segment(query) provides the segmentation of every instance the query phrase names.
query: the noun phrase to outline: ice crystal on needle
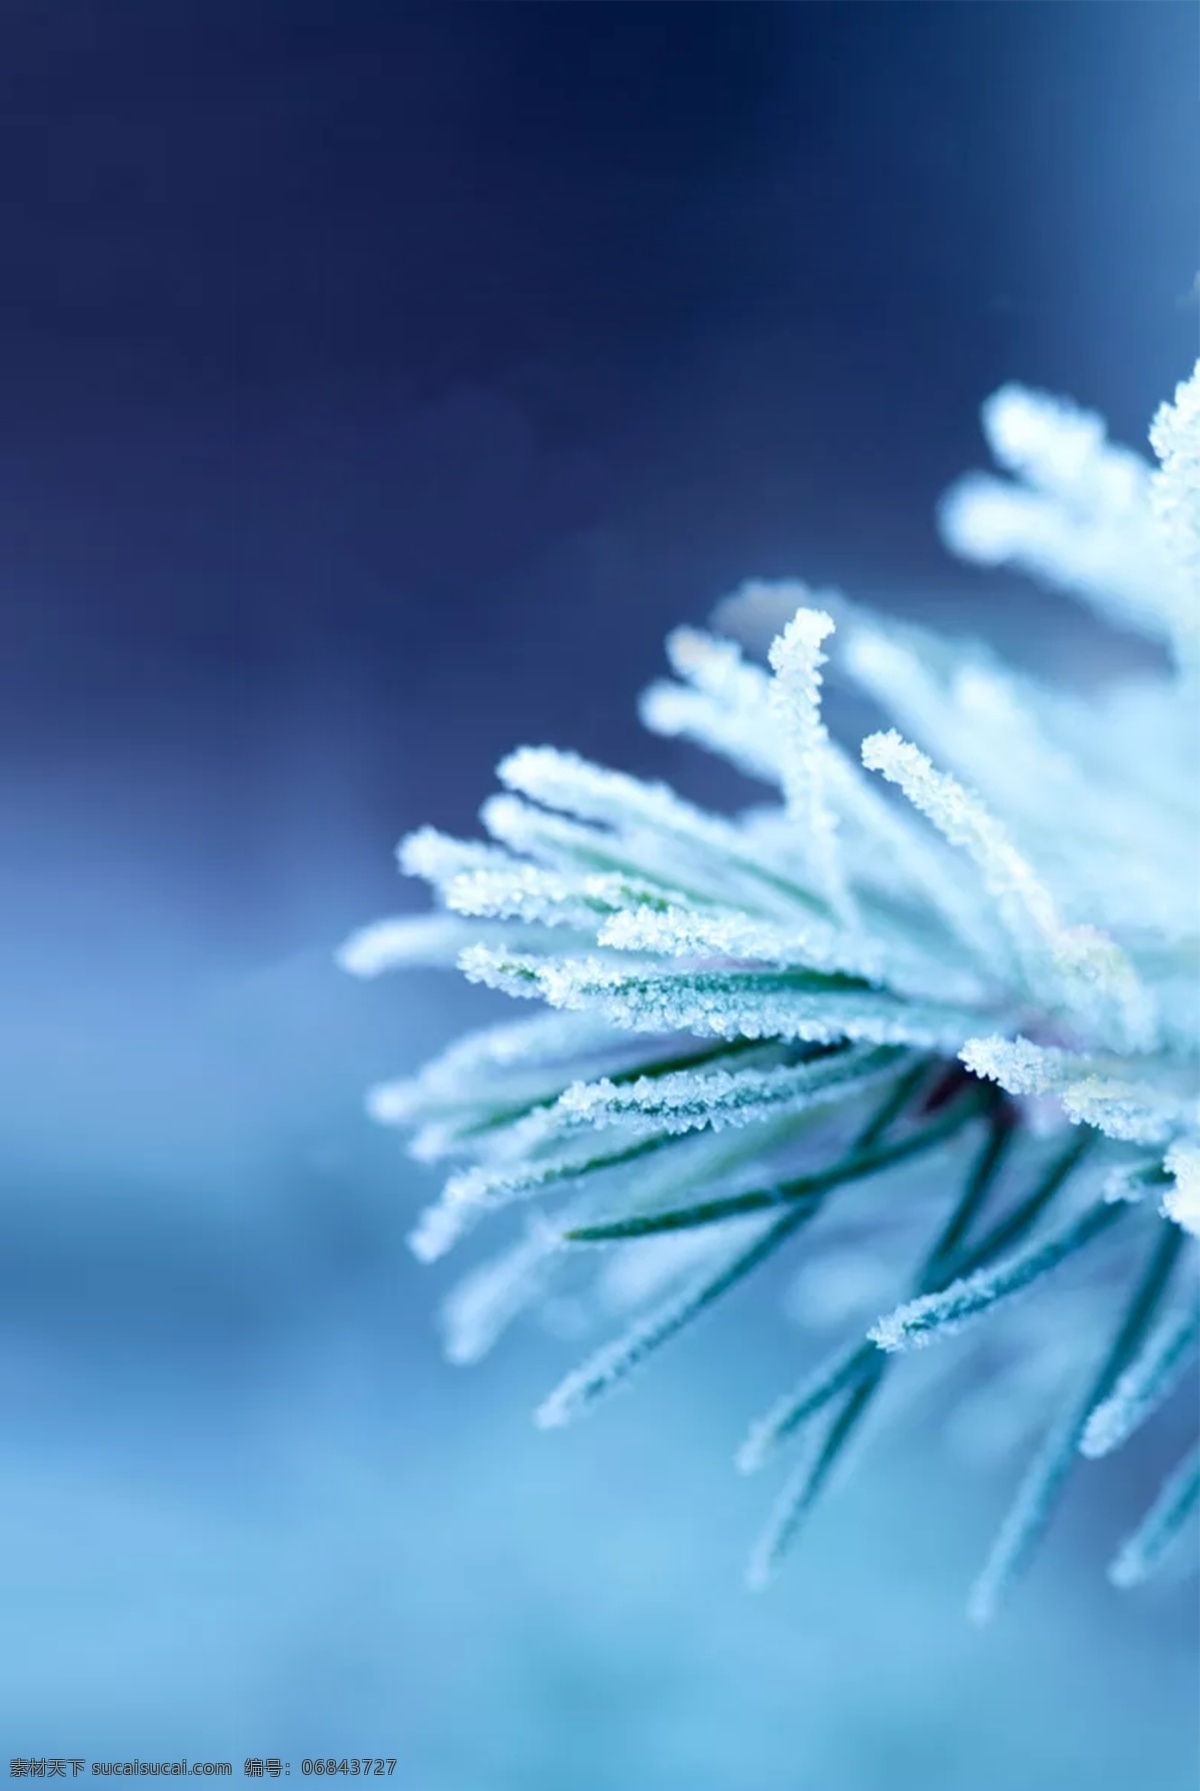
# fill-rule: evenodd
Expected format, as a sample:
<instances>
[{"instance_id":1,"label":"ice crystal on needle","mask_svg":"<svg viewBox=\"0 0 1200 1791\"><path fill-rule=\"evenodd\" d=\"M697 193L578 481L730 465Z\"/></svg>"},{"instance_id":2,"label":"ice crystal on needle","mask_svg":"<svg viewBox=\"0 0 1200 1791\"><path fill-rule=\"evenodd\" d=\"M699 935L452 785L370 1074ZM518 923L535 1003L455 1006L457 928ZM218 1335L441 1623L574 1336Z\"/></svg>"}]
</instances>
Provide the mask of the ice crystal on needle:
<instances>
[{"instance_id":1,"label":"ice crystal on needle","mask_svg":"<svg viewBox=\"0 0 1200 1791\"><path fill-rule=\"evenodd\" d=\"M378 922L346 943L341 962L360 976L408 963L456 961L470 979L543 1006L532 1017L467 1036L411 1080L371 1091L374 1117L410 1129L418 1157L459 1161L411 1239L423 1260L439 1258L482 1218L505 1212L516 1234L452 1293L444 1314L450 1359L476 1361L517 1314L569 1289L582 1314L622 1313L626 1325L551 1392L536 1415L555 1426L587 1410L766 1260L807 1230L809 1281L832 1235L886 1243L895 1296L753 1423L737 1463L752 1471L792 1443L803 1450L750 1567L753 1584L768 1579L860 1426L878 1410L912 1350L953 1374L977 1351L946 1403L971 1400L983 1380L1035 1390L1032 1452L970 1605L985 1620L1035 1548L1073 1466L1123 1445L1174 1392L1198 1351L1196 1243L1200 1230L1200 366L1153 423L1157 468L1108 443L1100 419L1047 396L1007 386L984 407L984 429L1004 476L972 475L943 501L942 535L965 558L1024 569L1165 647L1171 668L1082 697L1009 671L987 653L786 585L746 585L721 611L743 639L773 622L766 667L730 639L681 628L667 642L673 677L650 688L641 710L650 729L716 750L777 797L732 819L703 811L671 791L544 746L514 751L481 815L491 842L457 842L426 828L401 845L401 866L434 886L438 916ZM1147 1577L1179 1536L1200 1494L1195 1453L1174 1472L1109 1572L1121 1588ZM881 707L890 722L853 757L829 736L820 710L823 666ZM1026 1322L1036 1301L1068 1311L1056 1334ZM1029 1374L1031 1349L1047 1357L1048 1373Z\"/></svg>"}]
</instances>

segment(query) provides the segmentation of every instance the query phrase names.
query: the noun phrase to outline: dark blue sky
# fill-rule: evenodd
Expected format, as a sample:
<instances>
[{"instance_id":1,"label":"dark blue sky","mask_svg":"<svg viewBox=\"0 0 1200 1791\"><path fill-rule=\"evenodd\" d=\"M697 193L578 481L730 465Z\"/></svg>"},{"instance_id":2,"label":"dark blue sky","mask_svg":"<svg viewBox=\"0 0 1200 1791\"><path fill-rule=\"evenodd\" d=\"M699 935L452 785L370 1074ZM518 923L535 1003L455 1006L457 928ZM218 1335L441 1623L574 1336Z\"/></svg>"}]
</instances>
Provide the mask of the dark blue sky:
<instances>
[{"instance_id":1,"label":"dark blue sky","mask_svg":"<svg viewBox=\"0 0 1200 1791\"><path fill-rule=\"evenodd\" d=\"M1047 383L1099 406L1134 440L1195 350L1198 318L1188 290L1200 258L1200 12L1187 0L1101 4L311 4L306 0L79 4L8 5L0 32L0 193L6 255L0 291L0 555L8 645L0 672L6 756L22 827L55 812L185 904L195 927L253 958L314 940L301 885L340 873L348 908L388 893L390 839L421 817L467 826L499 751L531 735L622 758L638 752L631 699L657 667L661 634L749 574L796 573L882 600L952 609L971 584L941 558L931 508L946 480L979 456L976 405L1005 376ZM1070 626L1050 604L1048 634Z\"/></svg>"}]
</instances>

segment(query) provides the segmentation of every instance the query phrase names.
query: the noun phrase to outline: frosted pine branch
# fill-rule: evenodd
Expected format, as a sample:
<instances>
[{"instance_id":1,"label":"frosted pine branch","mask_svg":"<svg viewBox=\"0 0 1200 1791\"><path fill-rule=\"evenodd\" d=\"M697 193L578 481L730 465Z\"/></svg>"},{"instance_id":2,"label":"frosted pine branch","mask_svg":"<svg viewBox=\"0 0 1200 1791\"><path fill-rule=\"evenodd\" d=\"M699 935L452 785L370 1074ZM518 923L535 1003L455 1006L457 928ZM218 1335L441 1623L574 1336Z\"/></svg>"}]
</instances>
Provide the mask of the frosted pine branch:
<instances>
[{"instance_id":1,"label":"frosted pine branch","mask_svg":"<svg viewBox=\"0 0 1200 1791\"><path fill-rule=\"evenodd\" d=\"M971 1601L974 1616L988 1618L1033 1553L1072 1471L1156 1423L1198 1352L1196 1244L1200 1231L1200 795L1195 724L1200 655L1200 365L1152 424L1157 467L1108 441L1099 417L1012 385L984 406L984 428L1001 475L971 474L942 502L942 537L967 560L1018 567L1164 649L1164 669L1084 696L1011 671L977 643L949 640L796 583L747 583L718 612L737 639L681 627L668 638L669 671L641 700L646 726L720 754L755 782L751 807L732 816L709 813L671 790L546 746L513 751L481 813L487 839L462 841L425 827L401 844L401 870L430 884L438 911L375 923L345 943L339 961L360 977L409 964L456 962L469 978L543 1010L462 1039L415 1077L370 1091L371 1115L408 1131L418 1158L452 1161L441 1196L415 1223L411 1247L431 1262L484 1220L516 1229L504 1250L471 1271L445 1304L445 1350L453 1362L477 1361L510 1325L565 1290L589 1324L620 1323L542 1404L539 1421L554 1426L589 1410L698 1319L736 1303L765 1259L802 1251L807 1282L856 1246L894 1266L891 1310L810 1364L749 1432L737 1465L755 1470L792 1445L804 1450L753 1560L751 1583L769 1580L869 1421L886 1412L913 1345L956 1338L928 1361L958 1366L953 1399L968 1402L985 1369L973 1350L981 1337L1007 1403L1066 1374L1067 1396L1023 1476ZM1117 1557L1110 1577L1128 1587L1154 1570L1200 1500L1200 1471L1190 1454ZM829 736L821 705L824 678L857 687L890 721L855 752Z\"/></svg>"}]
</instances>

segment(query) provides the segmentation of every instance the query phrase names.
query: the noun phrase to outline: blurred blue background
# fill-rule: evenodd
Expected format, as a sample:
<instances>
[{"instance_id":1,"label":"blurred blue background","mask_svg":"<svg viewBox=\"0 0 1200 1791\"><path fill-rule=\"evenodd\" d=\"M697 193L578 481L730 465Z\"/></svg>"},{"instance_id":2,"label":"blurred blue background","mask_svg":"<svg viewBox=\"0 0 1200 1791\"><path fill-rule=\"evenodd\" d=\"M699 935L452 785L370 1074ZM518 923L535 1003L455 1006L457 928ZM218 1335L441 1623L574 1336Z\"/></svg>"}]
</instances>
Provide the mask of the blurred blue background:
<instances>
[{"instance_id":1,"label":"blurred blue background","mask_svg":"<svg viewBox=\"0 0 1200 1791\"><path fill-rule=\"evenodd\" d=\"M778 1591L753 1600L738 1585L765 1491L728 1466L745 1417L777 1389L791 1343L774 1311L743 1299L577 1433L540 1437L525 1415L571 1359L572 1345L527 1332L471 1374L441 1364L433 1316L446 1277L417 1269L403 1245L420 1177L361 1114L362 1087L413 1064L493 1005L431 974L365 987L338 976L331 951L354 925L421 899L393 881L393 840L423 819L468 831L498 754L521 739L554 741L731 800L733 779L637 732L633 696L658 669L661 636L749 575L793 574L993 639L1021 661L1085 680L1134 656L1052 598L948 564L931 526L939 491L980 456L977 404L1009 376L1074 394L1133 442L1197 353L1200 14L1189 4L427 5L10 0L0 21L2 763L0 1137L5 1295L0 1307L0 1754L215 1757L389 1754L412 1791L809 1791L1193 1788L1200 1759L1194 1583L1119 1602L1099 1570L1164 1458L1086 1477L1007 1621L980 1638L962 1620L963 1595L1012 1484L1011 1466L972 1476L940 1458L923 1433L894 1439L823 1513Z\"/></svg>"}]
</instances>

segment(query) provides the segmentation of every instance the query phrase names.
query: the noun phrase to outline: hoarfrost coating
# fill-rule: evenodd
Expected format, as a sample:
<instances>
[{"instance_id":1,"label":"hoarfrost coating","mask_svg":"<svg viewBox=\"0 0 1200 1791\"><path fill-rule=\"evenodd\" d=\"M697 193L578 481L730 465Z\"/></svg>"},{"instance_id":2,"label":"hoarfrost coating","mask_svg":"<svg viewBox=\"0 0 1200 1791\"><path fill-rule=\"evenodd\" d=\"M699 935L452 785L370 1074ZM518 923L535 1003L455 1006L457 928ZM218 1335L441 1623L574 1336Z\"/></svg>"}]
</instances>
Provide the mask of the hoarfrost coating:
<instances>
[{"instance_id":1,"label":"hoarfrost coating","mask_svg":"<svg viewBox=\"0 0 1200 1791\"><path fill-rule=\"evenodd\" d=\"M719 607L721 635L681 627L667 641L672 672L642 699L646 725L719 753L775 796L732 818L707 813L669 790L548 747L522 747L505 759L481 817L491 842L455 841L426 827L400 846L401 867L434 886L437 915L375 922L344 945L340 962L355 974L454 960L471 979L544 1006L535 1016L468 1036L413 1079L371 1091L373 1117L409 1129L419 1158L457 1160L440 1200L416 1222L413 1249L430 1261L495 1211L516 1220L515 1236L450 1296L445 1319L450 1359L476 1361L518 1315L569 1295L584 1323L626 1322L543 1401L538 1421L556 1426L587 1410L802 1231L807 1263L845 1260L847 1234L893 1264L891 1304L813 1365L751 1428L738 1465L755 1470L786 1445L803 1449L751 1564L751 1584L769 1579L848 1445L889 1393L913 1348L958 1335L989 1353L974 1366L1044 1401L1033 1416L1042 1433L969 1604L986 1620L1039 1543L1072 1467L1126 1443L1179 1386L1198 1349L1196 1238L1200 1224L1200 365L1152 423L1157 467L1108 442L1101 420L1060 400L1008 385L984 406L984 430L1003 475L970 474L942 500L942 537L964 558L1019 568L1161 646L1164 668L1084 696L1009 670L979 644L946 639L797 584L749 583ZM1197 1504L1195 1455L1179 1466L1115 1556L1109 1577L1126 1588L1158 1568ZM821 714L822 675L848 680L890 717L856 758L829 735ZM1028 1315L1057 1294L1070 1321L1048 1331ZM964 1345L921 1351L921 1362L957 1372ZM972 1379L960 1373L946 1405L972 1398ZM618 1246L631 1272L613 1276L604 1249ZM1029 1372L1038 1350L1055 1372Z\"/></svg>"}]
</instances>

